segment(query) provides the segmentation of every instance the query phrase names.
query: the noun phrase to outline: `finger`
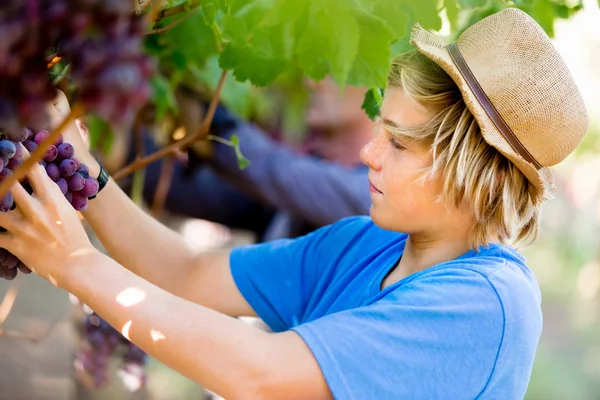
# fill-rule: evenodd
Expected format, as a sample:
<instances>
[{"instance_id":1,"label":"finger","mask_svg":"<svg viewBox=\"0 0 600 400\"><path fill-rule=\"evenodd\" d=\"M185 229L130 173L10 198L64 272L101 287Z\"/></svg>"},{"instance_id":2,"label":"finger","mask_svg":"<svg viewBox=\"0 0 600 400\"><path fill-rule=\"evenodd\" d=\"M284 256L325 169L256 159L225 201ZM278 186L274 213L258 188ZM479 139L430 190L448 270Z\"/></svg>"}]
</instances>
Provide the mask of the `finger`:
<instances>
[{"instance_id":1,"label":"finger","mask_svg":"<svg viewBox=\"0 0 600 400\"><path fill-rule=\"evenodd\" d=\"M28 217L26 216L36 215L37 211L36 201L25 189L18 181L11 187L10 191L13 197L13 199L23 216Z\"/></svg>"},{"instance_id":2,"label":"finger","mask_svg":"<svg viewBox=\"0 0 600 400\"><path fill-rule=\"evenodd\" d=\"M61 194L60 190L56 184L49 178L46 172L44 167L40 164L36 164L31 167L27 174L28 180L38 198L42 201L49 199L53 195L57 192Z\"/></svg>"},{"instance_id":3,"label":"finger","mask_svg":"<svg viewBox=\"0 0 600 400\"><path fill-rule=\"evenodd\" d=\"M10 232L18 232L22 227L22 220L19 213L11 211L12 212L0 212L0 227L1 227ZM5 236L6 231L0 234ZM0 247L4 247L1 244Z\"/></svg>"}]
</instances>

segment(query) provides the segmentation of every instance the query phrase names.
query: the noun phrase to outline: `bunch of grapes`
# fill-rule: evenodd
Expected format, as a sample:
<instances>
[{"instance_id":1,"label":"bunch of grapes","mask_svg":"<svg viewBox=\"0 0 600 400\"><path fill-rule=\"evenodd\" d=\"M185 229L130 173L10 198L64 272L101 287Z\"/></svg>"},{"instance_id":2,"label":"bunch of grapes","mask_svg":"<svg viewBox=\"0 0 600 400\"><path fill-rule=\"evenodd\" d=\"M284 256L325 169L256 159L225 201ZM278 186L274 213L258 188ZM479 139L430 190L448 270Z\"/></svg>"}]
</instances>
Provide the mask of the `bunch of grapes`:
<instances>
[{"instance_id":1,"label":"bunch of grapes","mask_svg":"<svg viewBox=\"0 0 600 400\"><path fill-rule=\"evenodd\" d=\"M71 64L71 76L80 91L80 99L88 110L95 111L108 120L117 123L128 121L149 97L150 91L147 81L154 68L154 63L143 54L141 45L144 31L144 20L133 13L133 0L3 0L0 6L0 108L0 129L10 140L23 141L24 126L32 126L41 129L48 127L44 105L56 95L48 73L47 56L54 55Z\"/></svg>"},{"instance_id":2,"label":"bunch of grapes","mask_svg":"<svg viewBox=\"0 0 600 400\"><path fill-rule=\"evenodd\" d=\"M119 332L96 314L92 313L85 320L82 327L83 345L76 354L74 363L77 379L88 386L98 388L109 382L109 361L112 356L117 355L121 357L123 362L118 373L126 387L132 391L137 390L145 385L147 377L144 368L147 357L146 353L127 339Z\"/></svg>"},{"instance_id":3,"label":"bunch of grapes","mask_svg":"<svg viewBox=\"0 0 600 400\"><path fill-rule=\"evenodd\" d=\"M89 176L88 166L79 162L74 156L74 150L72 145L63 141L62 136L58 136L56 142L49 146L43 159L39 161L45 168L48 175L58 186L75 210L82 211L87 208L89 197L96 195L99 189L99 182L94 178ZM37 146L51 134L44 130L36 133L26 128L24 138L21 142L9 139L4 135L0 135L0 181L10 175L24 160L24 147L31 153L36 150ZM16 257L5 249L0 248L0 277L9 280L13 280L20 271L28 275L32 271ZM0 200L0 212L6 212L16 207L11 193L7 193ZM33 191L26 179L23 183L24 188L32 195Z\"/></svg>"}]
</instances>

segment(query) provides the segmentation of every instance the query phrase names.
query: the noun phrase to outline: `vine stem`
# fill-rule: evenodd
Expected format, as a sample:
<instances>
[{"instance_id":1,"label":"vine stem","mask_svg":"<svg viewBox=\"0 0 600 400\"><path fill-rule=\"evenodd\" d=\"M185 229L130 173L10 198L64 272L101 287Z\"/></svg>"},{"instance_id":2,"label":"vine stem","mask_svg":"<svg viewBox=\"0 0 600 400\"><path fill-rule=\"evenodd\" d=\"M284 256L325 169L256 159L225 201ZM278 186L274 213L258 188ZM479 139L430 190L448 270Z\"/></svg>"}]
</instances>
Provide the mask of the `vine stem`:
<instances>
[{"instance_id":1,"label":"vine stem","mask_svg":"<svg viewBox=\"0 0 600 400\"><path fill-rule=\"evenodd\" d=\"M14 183L22 179L30 168L36 163L43 158L49 146L55 142L57 137L65 130L65 128L77 118L83 114L84 110L83 105L75 104L70 113L50 135L42 142L38 146L34 152L10 175L0 182L0 197L4 196L10 189Z\"/></svg>"},{"instance_id":2,"label":"vine stem","mask_svg":"<svg viewBox=\"0 0 600 400\"><path fill-rule=\"evenodd\" d=\"M200 1L195 1L192 5L186 3L164 10L163 9L153 21L157 22L164 18L186 12L191 11L199 7L200 7Z\"/></svg>"},{"instance_id":3,"label":"vine stem","mask_svg":"<svg viewBox=\"0 0 600 400\"><path fill-rule=\"evenodd\" d=\"M187 13L182 17L174 21L163 27L151 30L145 33L147 35L162 33L174 28L189 18L194 14L192 13Z\"/></svg>"},{"instance_id":4,"label":"vine stem","mask_svg":"<svg viewBox=\"0 0 600 400\"><path fill-rule=\"evenodd\" d=\"M147 21L152 21L152 22L156 21L157 17L161 12L161 9L165 0L155 0L149 6L150 8L146 16Z\"/></svg>"},{"instance_id":5,"label":"vine stem","mask_svg":"<svg viewBox=\"0 0 600 400\"><path fill-rule=\"evenodd\" d=\"M168 155L179 149L184 149L194 142L204 139L209 130L211 124L218 104L223 85L227 76L227 70L223 70L216 89L211 100L208 111L199 130L196 134L187 136L145 157L136 160L115 173L112 178L117 181L127 176L136 170L144 167L151 163ZM3 193L0 190L0 195Z\"/></svg>"}]
</instances>

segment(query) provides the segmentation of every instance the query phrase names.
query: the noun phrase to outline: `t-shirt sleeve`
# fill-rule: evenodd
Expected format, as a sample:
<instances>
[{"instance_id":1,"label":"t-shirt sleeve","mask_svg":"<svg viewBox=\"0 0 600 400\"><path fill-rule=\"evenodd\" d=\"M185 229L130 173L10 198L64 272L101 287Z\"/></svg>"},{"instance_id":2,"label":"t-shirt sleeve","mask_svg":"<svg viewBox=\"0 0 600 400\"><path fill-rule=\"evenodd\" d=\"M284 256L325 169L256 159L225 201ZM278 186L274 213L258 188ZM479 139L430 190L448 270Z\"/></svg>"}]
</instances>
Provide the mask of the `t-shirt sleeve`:
<instances>
[{"instance_id":1,"label":"t-shirt sleeve","mask_svg":"<svg viewBox=\"0 0 600 400\"><path fill-rule=\"evenodd\" d=\"M332 257L336 254L335 247L340 247L340 238L348 239L351 234L369 223L366 217L351 217L319 229L299 238L293 239L283 239L265 243L240 247L233 250L230 257L230 267L235 282L239 290L261 319L275 332L284 331L302 321L312 293Z\"/></svg>"},{"instance_id":2,"label":"t-shirt sleeve","mask_svg":"<svg viewBox=\"0 0 600 400\"><path fill-rule=\"evenodd\" d=\"M495 291L485 277L470 271L455 271L454 273L433 275L407 283L372 305L331 314L293 328L304 340L314 355L335 399L474 399L482 392L492 373L502 340L504 327L504 316L501 303Z\"/></svg>"}]
</instances>

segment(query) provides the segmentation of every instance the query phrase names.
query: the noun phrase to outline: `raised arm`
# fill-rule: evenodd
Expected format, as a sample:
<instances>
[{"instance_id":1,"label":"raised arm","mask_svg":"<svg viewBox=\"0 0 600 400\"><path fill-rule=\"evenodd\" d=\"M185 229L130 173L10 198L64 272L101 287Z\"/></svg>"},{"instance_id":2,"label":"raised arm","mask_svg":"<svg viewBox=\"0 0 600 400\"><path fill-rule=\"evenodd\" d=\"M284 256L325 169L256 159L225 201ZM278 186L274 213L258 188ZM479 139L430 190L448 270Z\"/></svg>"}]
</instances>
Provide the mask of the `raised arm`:
<instances>
[{"instance_id":1,"label":"raised arm","mask_svg":"<svg viewBox=\"0 0 600 400\"><path fill-rule=\"evenodd\" d=\"M215 130L223 139L229 139L232 134L239 136L242 153L251 161L251 166L244 170L239 169L234 151L227 145L215 143L215 155L210 161L217 171L242 190L260 197L266 203L278 209L287 211L301 217L318 226L330 224L342 218L354 215L367 215L371 204L368 188L367 168L362 166L350 168L335 163L296 153L266 136L259 128L251 124L237 120L221 109L218 118L227 122L219 121Z\"/></svg>"},{"instance_id":2,"label":"raised arm","mask_svg":"<svg viewBox=\"0 0 600 400\"><path fill-rule=\"evenodd\" d=\"M180 235L162 224L140 209L119 187L111 178L103 190L89 204L84 216L112 258L131 271L152 283L176 295L217 310L230 315L255 315L236 287L229 271L229 252L199 253L191 249ZM88 166L91 176L98 176L100 167L98 163L87 150L76 124L71 124L65 133L65 140L74 145L77 158ZM68 103L61 92L52 111L54 120L60 120L61 116L68 113Z\"/></svg>"}]
</instances>

